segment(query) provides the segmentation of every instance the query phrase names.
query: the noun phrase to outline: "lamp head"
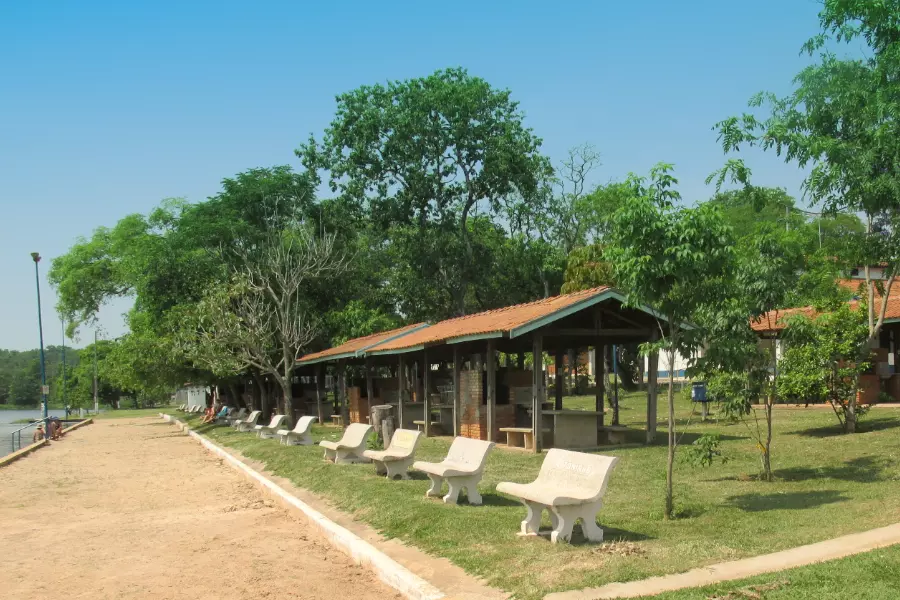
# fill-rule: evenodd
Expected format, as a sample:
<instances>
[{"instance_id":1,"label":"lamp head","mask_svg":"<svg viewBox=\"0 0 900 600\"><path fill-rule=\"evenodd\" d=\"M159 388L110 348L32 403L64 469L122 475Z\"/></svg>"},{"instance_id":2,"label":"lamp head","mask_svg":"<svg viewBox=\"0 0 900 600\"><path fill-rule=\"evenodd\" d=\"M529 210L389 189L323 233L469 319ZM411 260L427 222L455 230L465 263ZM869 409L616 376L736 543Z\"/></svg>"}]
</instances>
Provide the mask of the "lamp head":
<instances>
[{"instance_id":1,"label":"lamp head","mask_svg":"<svg viewBox=\"0 0 900 600\"><path fill-rule=\"evenodd\" d=\"M41 260L41 258L38 252L32 252L31 255L34 262L37 263Z\"/></svg>"}]
</instances>

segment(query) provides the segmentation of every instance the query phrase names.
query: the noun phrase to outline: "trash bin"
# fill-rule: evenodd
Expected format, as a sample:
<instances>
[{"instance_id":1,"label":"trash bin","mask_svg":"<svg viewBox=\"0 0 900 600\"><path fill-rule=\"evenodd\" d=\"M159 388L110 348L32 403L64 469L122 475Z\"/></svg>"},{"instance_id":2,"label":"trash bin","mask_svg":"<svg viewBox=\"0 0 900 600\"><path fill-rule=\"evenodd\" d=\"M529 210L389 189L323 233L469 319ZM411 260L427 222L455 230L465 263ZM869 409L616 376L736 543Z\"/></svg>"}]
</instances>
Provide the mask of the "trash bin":
<instances>
[{"instance_id":1,"label":"trash bin","mask_svg":"<svg viewBox=\"0 0 900 600\"><path fill-rule=\"evenodd\" d=\"M693 402L707 403L707 391L706 382L700 381L692 384L691 398Z\"/></svg>"}]
</instances>

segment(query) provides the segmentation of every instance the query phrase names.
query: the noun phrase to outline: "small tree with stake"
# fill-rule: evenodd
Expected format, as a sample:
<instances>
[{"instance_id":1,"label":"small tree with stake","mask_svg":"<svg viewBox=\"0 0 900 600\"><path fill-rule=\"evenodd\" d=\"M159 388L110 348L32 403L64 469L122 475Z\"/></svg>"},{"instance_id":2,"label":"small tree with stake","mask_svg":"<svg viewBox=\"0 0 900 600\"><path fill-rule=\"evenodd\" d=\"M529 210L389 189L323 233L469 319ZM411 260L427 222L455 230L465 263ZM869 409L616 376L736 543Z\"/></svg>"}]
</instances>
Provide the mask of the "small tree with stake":
<instances>
[{"instance_id":1,"label":"small tree with stake","mask_svg":"<svg viewBox=\"0 0 900 600\"><path fill-rule=\"evenodd\" d=\"M706 204L690 209L677 207L680 196L674 187L677 183L670 164L659 164L651 170L649 179L631 176L628 181L632 194L614 216L607 255L613 266L615 279L627 294L629 304L652 306L663 315L663 321L660 325L661 338L658 343L644 345L644 353L660 349L667 353L670 365L674 364L675 353L690 357L699 342L699 331L687 324L708 298L710 289L725 274L731 262L733 240L717 208ZM666 478L665 516L668 520L673 515L673 469L676 447L673 381L670 377L668 392L668 452Z\"/></svg>"}]
</instances>

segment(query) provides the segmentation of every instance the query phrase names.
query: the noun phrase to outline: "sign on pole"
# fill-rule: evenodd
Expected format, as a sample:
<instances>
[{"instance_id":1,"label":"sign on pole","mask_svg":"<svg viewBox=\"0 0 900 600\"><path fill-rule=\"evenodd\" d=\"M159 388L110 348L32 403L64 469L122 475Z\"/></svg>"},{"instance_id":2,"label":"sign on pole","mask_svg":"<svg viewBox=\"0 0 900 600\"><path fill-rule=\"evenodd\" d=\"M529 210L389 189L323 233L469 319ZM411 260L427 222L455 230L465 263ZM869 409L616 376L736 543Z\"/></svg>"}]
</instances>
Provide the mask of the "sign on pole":
<instances>
[{"instance_id":1,"label":"sign on pole","mask_svg":"<svg viewBox=\"0 0 900 600\"><path fill-rule=\"evenodd\" d=\"M45 395L49 395L50 391L50 386L48 385L43 385L41 386L42 394Z\"/></svg>"}]
</instances>

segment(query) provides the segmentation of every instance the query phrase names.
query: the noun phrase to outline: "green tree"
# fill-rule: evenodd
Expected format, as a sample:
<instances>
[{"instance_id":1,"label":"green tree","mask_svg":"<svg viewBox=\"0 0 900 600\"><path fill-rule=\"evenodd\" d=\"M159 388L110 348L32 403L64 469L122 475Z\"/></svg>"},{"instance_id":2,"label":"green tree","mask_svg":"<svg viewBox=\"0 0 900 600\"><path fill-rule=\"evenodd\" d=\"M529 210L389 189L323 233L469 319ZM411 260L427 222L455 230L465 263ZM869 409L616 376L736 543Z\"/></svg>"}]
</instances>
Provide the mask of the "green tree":
<instances>
[{"instance_id":1,"label":"green tree","mask_svg":"<svg viewBox=\"0 0 900 600\"><path fill-rule=\"evenodd\" d=\"M691 356L699 341L694 328L687 324L708 298L731 264L733 242L730 231L716 208L705 204L693 209L675 207L680 198L675 188L677 181L673 175L671 165L661 164L652 169L649 179L631 176L632 195L614 217L607 250L617 284L626 291L629 304L653 306L663 315L662 340L646 349L662 349L668 354L670 366L677 351L683 356ZM673 468L676 448L673 382L670 378L668 390L668 451L666 475L665 516L668 520L673 515Z\"/></svg>"},{"instance_id":2,"label":"green tree","mask_svg":"<svg viewBox=\"0 0 900 600\"><path fill-rule=\"evenodd\" d=\"M375 227L403 236L391 241L406 268L404 283L422 298L433 302L428 309L436 317L466 313L471 298L472 274L476 259L469 221L475 212L498 213L505 199L515 194L532 199L541 180L551 168L539 152L540 140L523 124L523 116L508 90L498 90L461 68L441 70L427 77L361 87L337 97L337 113L319 145L313 138L297 151L310 173L324 168L329 172L331 188L369 214ZM406 314L422 314L423 310L407 309Z\"/></svg>"},{"instance_id":3,"label":"green tree","mask_svg":"<svg viewBox=\"0 0 900 600\"><path fill-rule=\"evenodd\" d=\"M819 16L822 32L804 44L803 51L818 60L795 76L795 91L782 99L771 93L759 94L750 100L751 107L767 107L770 115L761 120L751 113L725 120L715 125L725 152L735 152L746 147L760 147L810 170L803 185L810 198L831 213L844 211L864 213L866 230L860 241L846 246L855 250L853 257L865 269L869 335L858 351L861 363L880 335L887 303L882 303L876 315L876 289L882 284L871 276L870 265L887 265L887 280L882 294L888 297L900 265L899 220L900 208L900 120L900 36L900 0L825 0ZM867 47L861 58L839 58L832 50L838 43L862 41ZM746 184L748 171L742 161L731 159L719 174L720 183L729 175ZM855 397L847 411L847 432L855 432Z\"/></svg>"}]
</instances>

